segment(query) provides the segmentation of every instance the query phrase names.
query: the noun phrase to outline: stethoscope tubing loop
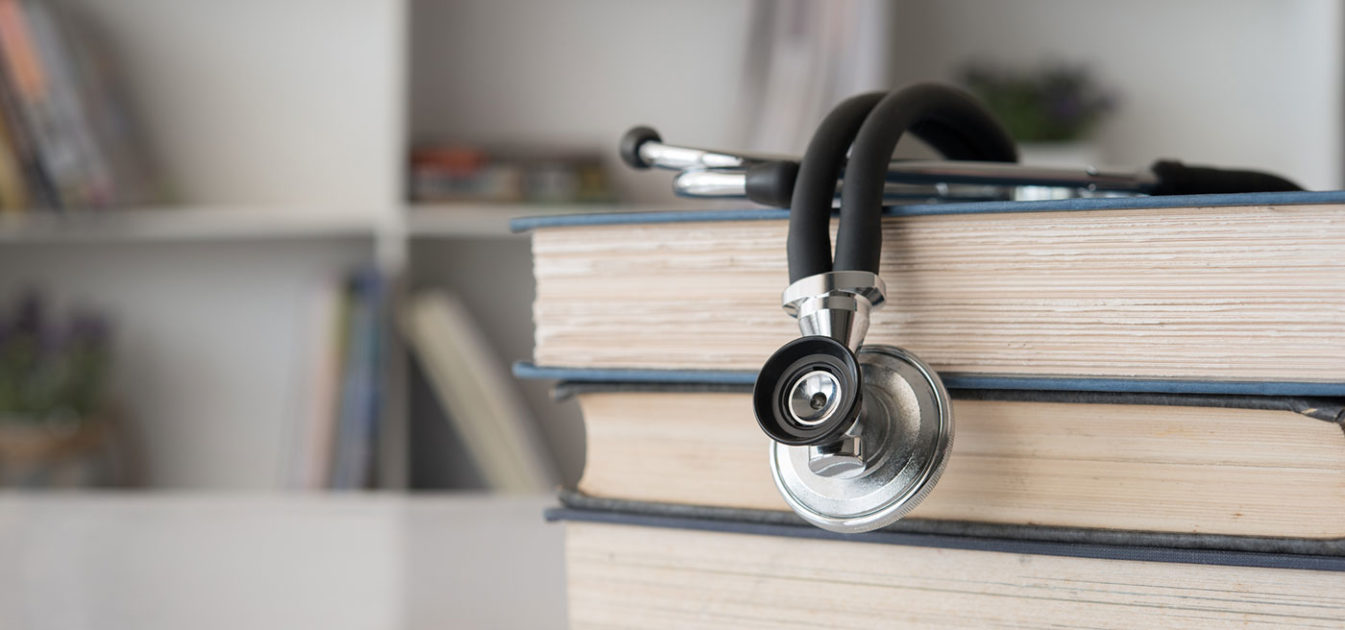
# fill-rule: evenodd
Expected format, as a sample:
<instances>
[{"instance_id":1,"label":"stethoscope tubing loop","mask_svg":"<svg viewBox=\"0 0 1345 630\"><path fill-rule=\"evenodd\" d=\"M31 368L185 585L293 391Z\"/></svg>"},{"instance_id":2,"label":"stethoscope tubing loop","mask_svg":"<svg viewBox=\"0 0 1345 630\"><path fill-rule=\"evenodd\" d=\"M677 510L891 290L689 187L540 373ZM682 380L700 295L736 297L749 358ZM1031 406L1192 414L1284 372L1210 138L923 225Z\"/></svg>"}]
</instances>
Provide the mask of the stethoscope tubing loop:
<instances>
[{"instance_id":1,"label":"stethoscope tubing loop","mask_svg":"<svg viewBox=\"0 0 1345 630\"><path fill-rule=\"evenodd\" d=\"M917 84L886 93L866 93L842 101L822 121L809 144L799 168L791 201L787 248L791 282L833 270L877 271L881 252L881 210L888 169L897 142L907 131L919 136L948 159L1015 163L1018 151L1006 130L970 96L954 88L933 84ZM829 225L832 203L843 168L845 172L835 257L832 261Z\"/></svg>"},{"instance_id":2,"label":"stethoscope tubing loop","mask_svg":"<svg viewBox=\"0 0 1345 630\"><path fill-rule=\"evenodd\" d=\"M837 182L846 163L846 155L868 115L887 93L872 92L848 98L833 108L818 126L801 160L791 201L787 242L787 256L791 284L806 277L832 271L832 261L829 224Z\"/></svg>"}]
</instances>

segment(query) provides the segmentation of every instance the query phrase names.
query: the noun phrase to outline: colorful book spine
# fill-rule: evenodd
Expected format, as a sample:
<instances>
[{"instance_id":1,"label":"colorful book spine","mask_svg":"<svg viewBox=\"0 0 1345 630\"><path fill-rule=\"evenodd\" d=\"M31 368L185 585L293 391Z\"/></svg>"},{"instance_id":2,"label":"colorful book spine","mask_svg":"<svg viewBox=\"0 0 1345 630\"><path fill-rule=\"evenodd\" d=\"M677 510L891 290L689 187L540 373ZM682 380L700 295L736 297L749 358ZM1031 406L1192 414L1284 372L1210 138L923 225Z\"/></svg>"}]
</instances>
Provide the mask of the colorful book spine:
<instances>
[{"instance_id":1,"label":"colorful book spine","mask_svg":"<svg viewBox=\"0 0 1345 630\"><path fill-rule=\"evenodd\" d=\"M66 209L106 208L148 201L144 162L131 139L125 114L112 93L104 56L84 48L87 38L74 33L60 8L32 0L0 0L0 114L4 127L3 150L9 157L0 159L0 204L6 206Z\"/></svg>"}]
</instances>

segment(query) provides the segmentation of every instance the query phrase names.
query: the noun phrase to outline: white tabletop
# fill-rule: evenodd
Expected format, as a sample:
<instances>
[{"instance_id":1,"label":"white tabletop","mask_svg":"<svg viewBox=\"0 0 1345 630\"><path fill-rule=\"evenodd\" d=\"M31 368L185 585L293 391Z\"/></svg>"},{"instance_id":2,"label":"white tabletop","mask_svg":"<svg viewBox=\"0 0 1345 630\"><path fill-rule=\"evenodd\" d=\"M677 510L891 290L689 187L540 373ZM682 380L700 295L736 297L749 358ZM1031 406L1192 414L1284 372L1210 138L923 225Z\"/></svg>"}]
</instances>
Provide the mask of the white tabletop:
<instances>
[{"instance_id":1,"label":"white tabletop","mask_svg":"<svg viewBox=\"0 0 1345 630\"><path fill-rule=\"evenodd\" d=\"M503 498L478 495L301 494L251 495L148 493L0 494L0 628L222 628L561 628L565 618L561 527L544 523L541 511L555 500L548 497Z\"/></svg>"}]
</instances>

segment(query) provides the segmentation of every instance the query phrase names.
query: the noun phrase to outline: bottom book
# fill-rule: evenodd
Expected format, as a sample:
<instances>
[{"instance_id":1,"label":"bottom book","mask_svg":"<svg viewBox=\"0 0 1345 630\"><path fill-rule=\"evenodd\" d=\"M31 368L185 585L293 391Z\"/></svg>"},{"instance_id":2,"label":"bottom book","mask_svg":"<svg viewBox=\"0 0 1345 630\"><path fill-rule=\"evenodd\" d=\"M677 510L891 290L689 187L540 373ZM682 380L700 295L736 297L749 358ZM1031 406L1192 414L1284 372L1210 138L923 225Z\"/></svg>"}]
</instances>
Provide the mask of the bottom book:
<instances>
[{"instance_id":1,"label":"bottom book","mask_svg":"<svg viewBox=\"0 0 1345 630\"><path fill-rule=\"evenodd\" d=\"M573 628L874 628L878 627L945 628L1026 627L1112 628L1195 627L1341 627L1345 622L1345 558L1262 552L1081 543L1067 544L959 536L877 533L848 538L803 526L769 522L678 518L561 508L550 513L550 518L565 520L570 617Z\"/></svg>"}]
</instances>

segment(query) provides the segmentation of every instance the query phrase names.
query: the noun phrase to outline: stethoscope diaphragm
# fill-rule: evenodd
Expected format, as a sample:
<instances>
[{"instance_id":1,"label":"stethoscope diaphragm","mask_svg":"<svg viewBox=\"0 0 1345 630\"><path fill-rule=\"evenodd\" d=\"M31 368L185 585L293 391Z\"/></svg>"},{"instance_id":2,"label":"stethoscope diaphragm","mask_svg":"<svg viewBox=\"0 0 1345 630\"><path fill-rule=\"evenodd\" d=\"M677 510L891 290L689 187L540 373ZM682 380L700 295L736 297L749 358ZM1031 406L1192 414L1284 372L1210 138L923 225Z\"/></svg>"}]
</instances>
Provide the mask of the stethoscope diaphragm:
<instances>
[{"instance_id":1,"label":"stethoscope diaphragm","mask_svg":"<svg viewBox=\"0 0 1345 630\"><path fill-rule=\"evenodd\" d=\"M792 445L776 441L770 445L770 464L775 484L787 504L805 521L832 532L855 533L881 528L901 518L917 506L934 487L942 473L952 447L954 428L948 395L938 375L919 358L902 349L889 346L867 346L856 353L862 372L863 415L842 438L824 445Z\"/></svg>"}]
</instances>

